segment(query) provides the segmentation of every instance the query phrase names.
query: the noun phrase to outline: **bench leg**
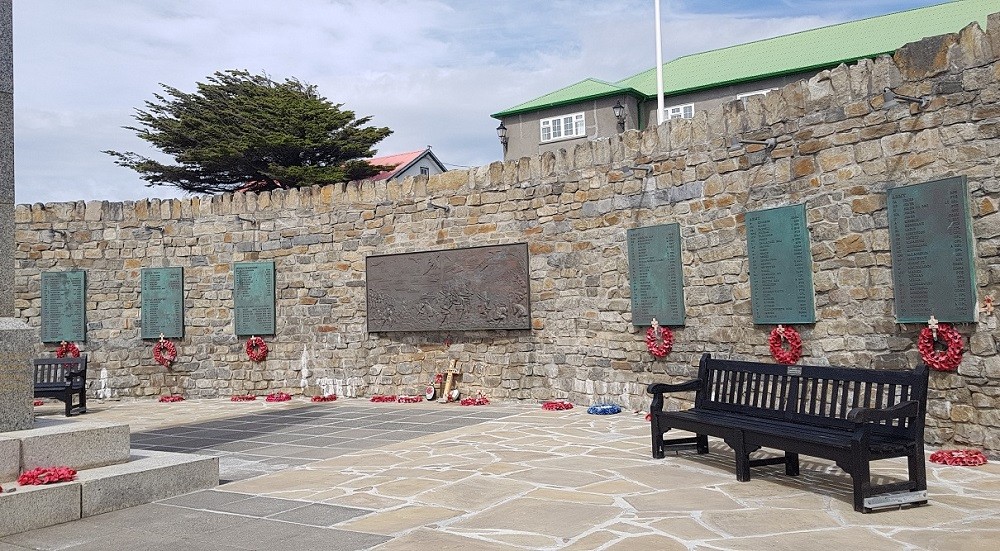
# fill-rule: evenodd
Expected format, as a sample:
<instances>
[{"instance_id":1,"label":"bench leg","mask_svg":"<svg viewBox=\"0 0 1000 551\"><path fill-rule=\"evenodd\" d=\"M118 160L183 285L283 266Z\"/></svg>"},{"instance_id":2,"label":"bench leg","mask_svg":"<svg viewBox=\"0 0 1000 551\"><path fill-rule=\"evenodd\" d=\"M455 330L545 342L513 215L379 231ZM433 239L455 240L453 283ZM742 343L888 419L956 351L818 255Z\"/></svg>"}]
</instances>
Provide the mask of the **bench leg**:
<instances>
[{"instance_id":1,"label":"bench leg","mask_svg":"<svg viewBox=\"0 0 1000 551\"><path fill-rule=\"evenodd\" d=\"M709 453L709 448L708 444L707 435L703 434L698 434L697 437L696 449L698 454L705 454Z\"/></svg>"},{"instance_id":2,"label":"bench leg","mask_svg":"<svg viewBox=\"0 0 1000 551\"><path fill-rule=\"evenodd\" d=\"M865 458L855 460L855 464L851 473L853 484L853 504L855 512L865 513L864 500L870 492L871 487L870 470L870 463Z\"/></svg>"},{"instance_id":3,"label":"bench leg","mask_svg":"<svg viewBox=\"0 0 1000 551\"><path fill-rule=\"evenodd\" d=\"M665 457L664 446L663 442L664 438L664 431L661 430L659 422L656 415L652 414L650 425L651 425L652 451L652 457L656 459L661 459Z\"/></svg>"},{"instance_id":4,"label":"bench leg","mask_svg":"<svg viewBox=\"0 0 1000 551\"><path fill-rule=\"evenodd\" d=\"M79 400L78 413L82 414L87 412L86 401L86 390L82 389L79 393Z\"/></svg>"},{"instance_id":5,"label":"bench leg","mask_svg":"<svg viewBox=\"0 0 1000 551\"><path fill-rule=\"evenodd\" d=\"M797 453L785 452L785 471L786 475L791 476L797 476L800 474L799 465L799 457Z\"/></svg>"},{"instance_id":6,"label":"bench leg","mask_svg":"<svg viewBox=\"0 0 1000 551\"><path fill-rule=\"evenodd\" d=\"M65 403L65 416L70 418L72 409L72 394L67 394L62 399Z\"/></svg>"},{"instance_id":7,"label":"bench leg","mask_svg":"<svg viewBox=\"0 0 1000 551\"><path fill-rule=\"evenodd\" d=\"M741 482L748 482L751 478L749 453L744 440L743 432L739 432L723 439L734 450L737 480Z\"/></svg>"}]
</instances>

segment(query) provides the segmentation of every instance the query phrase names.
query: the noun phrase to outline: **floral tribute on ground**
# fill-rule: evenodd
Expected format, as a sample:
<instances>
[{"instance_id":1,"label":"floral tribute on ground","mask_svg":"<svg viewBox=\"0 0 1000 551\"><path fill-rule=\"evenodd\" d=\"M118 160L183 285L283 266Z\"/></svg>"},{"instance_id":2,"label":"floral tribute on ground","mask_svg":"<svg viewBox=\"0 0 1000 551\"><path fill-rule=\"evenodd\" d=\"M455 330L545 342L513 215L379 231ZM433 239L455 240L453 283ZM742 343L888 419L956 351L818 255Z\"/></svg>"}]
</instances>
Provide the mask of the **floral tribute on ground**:
<instances>
[{"instance_id":1,"label":"floral tribute on ground","mask_svg":"<svg viewBox=\"0 0 1000 551\"><path fill-rule=\"evenodd\" d=\"M409 396L403 395L398 397L396 401L399 403L418 403L423 401L423 396L417 395Z\"/></svg>"},{"instance_id":2,"label":"floral tribute on ground","mask_svg":"<svg viewBox=\"0 0 1000 551\"><path fill-rule=\"evenodd\" d=\"M574 408L573 404L567 401L561 400L553 400L542 403L542 409L549 411L555 411L568 410Z\"/></svg>"},{"instance_id":3,"label":"floral tribute on ground","mask_svg":"<svg viewBox=\"0 0 1000 551\"><path fill-rule=\"evenodd\" d=\"M969 449L956 449L952 450L940 450L931 454L930 461L934 463L943 464L951 466L979 466L987 463L987 458L981 451Z\"/></svg>"},{"instance_id":4,"label":"floral tribute on ground","mask_svg":"<svg viewBox=\"0 0 1000 551\"><path fill-rule=\"evenodd\" d=\"M371 397L370 402L381 403L397 402L399 398L395 395L386 395L376 394Z\"/></svg>"},{"instance_id":5,"label":"floral tribute on ground","mask_svg":"<svg viewBox=\"0 0 1000 551\"><path fill-rule=\"evenodd\" d=\"M939 324L932 315L927 327L923 328L918 338L917 348L924 363L932 369L939 371L956 371L962 360L964 344L962 336L950 325L943 323ZM943 345L944 349L940 350L935 348L935 343Z\"/></svg>"},{"instance_id":6,"label":"floral tribute on ground","mask_svg":"<svg viewBox=\"0 0 1000 551\"><path fill-rule=\"evenodd\" d=\"M20 475L17 482L21 485L39 485L70 481L75 480L78 471L63 465L58 467L40 467L26 471Z\"/></svg>"},{"instance_id":7,"label":"floral tribute on ground","mask_svg":"<svg viewBox=\"0 0 1000 551\"><path fill-rule=\"evenodd\" d=\"M773 358L779 363L789 365L795 364L801 358L802 352L802 340L800 335L793 327L789 326L778 325L770 334L768 339L770 351ZM787 342L788 348L784 347Z\"/></svg>"},{"instance_id":8,"label":"floral tribute on ground","mask_svg":"<svg viewBox=\"0 0 1000 551\"><path fill-rule=\"evenodd\" d=\"M460 405L465 406L474 406L489 405L491 401L480 392L476 398L470 397L465 398L460 401Z\"/></svg>"},{"instance_id":9,"label":"floral tribute on ground","mask_svg":"<svg viewBox=\"0 0 1000 551\"><path fill-rule=\"evenodd\" d=\"M267 395L266 400L268 402L279 402L290 401L292 398L290 394L284 392L278 391L279 392L274 392Z\"/></svg>"},{"instance_id":10,"label":"floral tribute on ground","mask_svg":"<svg viewBox=\"0 0 1000 551\"><path fill-rule=\"evenodd\" d=\"M311 398L311 402L317 403L324 402L331 402L337 400L337 394L329 394L327 395L316 395Z\"/></svg>"},{"instance_id":11,"label":"floral tribute on ground","mask_svg":"<svg viewBox=\"0 0 1000 551\"><path fill-rule=\"evenodd\" d=\"M244 395L234 395L229 399L233 402L247 402L256 400L256 396L251 394Z\"/></svg>"},{"instance_id":12,"label":"floral tribute on ground","mask_svg":"<svg viewBox=\"0 0 1000 551\"><path fill-rule=\"evenodd\" d=\"M596 404L589 407L587 411L588 414L601 415L609 415L621 413L621 407L615 404Z\"/></svg>"},{"instance_id":13,"label":"floral tribute on ground","mask_svg":"<svg viewBox=\"0 0 1000 551\"><path fill-rule=\"evenodd\" d=\"M186 399L181 395L163 395L165 396L160 396L158 401L162 403L171 403L183 401Z\"/></svg>"}]
</instances>

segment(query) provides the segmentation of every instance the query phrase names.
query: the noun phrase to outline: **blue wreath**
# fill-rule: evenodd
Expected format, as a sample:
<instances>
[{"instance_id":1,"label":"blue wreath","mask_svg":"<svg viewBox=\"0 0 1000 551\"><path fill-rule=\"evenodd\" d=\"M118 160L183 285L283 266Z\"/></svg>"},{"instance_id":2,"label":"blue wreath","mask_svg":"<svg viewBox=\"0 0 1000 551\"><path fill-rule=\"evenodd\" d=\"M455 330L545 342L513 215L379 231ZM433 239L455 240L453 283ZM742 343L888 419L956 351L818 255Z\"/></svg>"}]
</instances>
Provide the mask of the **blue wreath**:
<instances>
[{"instance_id":1,"label":"blue wreath","mask_svg":"<svg viewBox=\"0 0 1000 551\"><path fill-rule=\"evenodd\" d=\"M589 407L587 411L588 414L603 415L619 414L622 411L620 406L613 404L596 404Z\"/></svg>"}]
</instances>

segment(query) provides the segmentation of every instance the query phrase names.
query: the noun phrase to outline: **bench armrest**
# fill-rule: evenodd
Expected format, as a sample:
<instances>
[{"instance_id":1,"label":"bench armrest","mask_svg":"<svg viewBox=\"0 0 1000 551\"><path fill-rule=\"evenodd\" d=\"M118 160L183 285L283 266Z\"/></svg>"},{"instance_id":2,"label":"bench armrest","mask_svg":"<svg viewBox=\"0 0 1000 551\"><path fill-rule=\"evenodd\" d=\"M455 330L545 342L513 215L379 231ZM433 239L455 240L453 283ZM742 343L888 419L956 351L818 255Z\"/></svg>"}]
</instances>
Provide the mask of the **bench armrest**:
<instances>
[{"instance_id":1,"label":"bench armrest","mask_svg":"<svg viewBox=\"0 0 1000 551\"><path fill-rule=\"evenodd\" d=\"M911 400L900 403L891 407L882 409L868 408L854 408L848 412L847 419L852 422L861 423L883 421L887 421L895 419L913 417L917 415L919 411L919 403Z\"/></svg>"},{"instance_id":2,"label":"bench armrest","mask_svg":"<svg viewBox=\"0 0 1000 551\"><path fill-rule=\"evenodd\" d=\"M702 381L699 379L695 379L678 384L674 384L656 383L648 385L647 392L651 394L659 394L675 392L695 391L700 389L702 386Z\"/></svg>"},{"instance_id":3,"label":"bench armrest","mask_svg":"<svg viewBox=\"0 0 1000 551\"><path fill-rule=\"evenodd\" d=\"M650 406L650 413L661 412L663 408L663 394L668 393L677 392L696 391L702 389L703 383L701 379L695 379L678 384L674 384L656 383L648 385L647 392L654 396Z\"/></svg>"}]
</instances>

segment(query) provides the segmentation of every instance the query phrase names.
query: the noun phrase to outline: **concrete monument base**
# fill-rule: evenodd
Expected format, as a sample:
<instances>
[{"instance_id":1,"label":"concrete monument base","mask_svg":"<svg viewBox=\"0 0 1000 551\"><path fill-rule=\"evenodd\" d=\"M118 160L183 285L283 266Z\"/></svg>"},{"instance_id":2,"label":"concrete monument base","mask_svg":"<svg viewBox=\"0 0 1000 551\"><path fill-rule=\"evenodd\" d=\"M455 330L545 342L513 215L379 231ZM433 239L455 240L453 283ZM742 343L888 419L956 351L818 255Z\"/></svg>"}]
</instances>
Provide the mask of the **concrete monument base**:
<instances>
[{"instance_id":1,"label":"concrete monument base","mask_svg":"<svg viewBox=\"0 0 1000 551\"><path fill-rule=\"evenodd\" d=\"M31 362L31 353L37 340L36 331L19 319L11 318L0 318L0 432L30 429L33 425L33 376Z\"/></svg>"},{"instance_id":2,"label":"concrete monument base","mask_svg":"<svg viewBox=\"0 0 1000 551\"><path fill-rule=\"evenodd\" d=\"M0 537L57 524L217 486L219 478L219 457L129 449L130 441L128 425L74 420L46 420L34 429L0 433L0 483L4 490L0 497ZM38 486L22 486L14 482L20 473L38 466L67 466L79 471L75 481Z\"/></svg>"}]
</instances>

